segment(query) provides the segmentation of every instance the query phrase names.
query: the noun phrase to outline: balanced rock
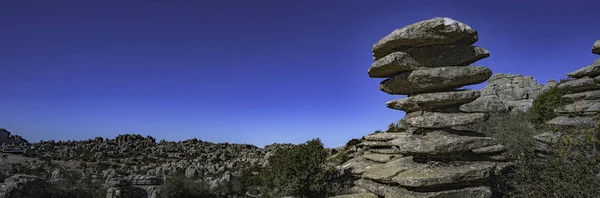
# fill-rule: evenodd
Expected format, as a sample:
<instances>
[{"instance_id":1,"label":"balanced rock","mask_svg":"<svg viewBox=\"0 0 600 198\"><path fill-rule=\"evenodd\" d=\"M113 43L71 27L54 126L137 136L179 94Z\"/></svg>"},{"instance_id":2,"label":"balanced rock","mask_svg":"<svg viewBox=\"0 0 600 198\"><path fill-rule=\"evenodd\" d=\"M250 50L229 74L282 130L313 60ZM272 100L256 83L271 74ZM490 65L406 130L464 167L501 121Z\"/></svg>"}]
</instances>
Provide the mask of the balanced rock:
<instances>
[{"instance_id":1,"label":"balanced rock","mask_svg":"<svg viewBox=\"0 0 600 198\"><path fill-rule=\"evenodd\" d=\"M472 46L478 39L477 32L466 24L447 18L435 18L430 20L416 23L396 30L376 43L372 49L376 61L369 68L369 76L375 78L387 78L380 83L379 89L389 94L409 95L407 97L386 102L388 108L406 111L406 116L399 121L402 130L366 135L358 146L365 149L363 154L347 161L340 168L349 171L360 179L354 182L355 188L388 198L440 198L444 197L477 198L490 198L492 194L490 186L502 162L507 160L503 153L507 149L494 139L474 131L463 131L452 128L484 122L490 116L485 112L464 112L461 106L470 104L480 98L481 92L460 88L464 86L486 82L492 75L492 71L486 67L469 65L489 56L489 52L481 47ZM527 93L515 91L514 95L518 98L527 98ZM510 87L521 88L517 85Z\"/></svg>"},{"instance_id":2,"label":"balanced rock","mask_svg":"<svg viewBox=\"0 0 600 198\"><path fill-rule=\"evenodd\" d=\"M389 94L405 94L422 93L440 91L452 90L463 86L477 84L486 81L491 76L492 72L490 69L479 66L463 66L459 67L422 68L408 72L401 73L385 80L379 84L379 89Z\"/></svg>"},{"instance_id":3,"label":"balanced rock","mask_svg":"<svg viewBox=\"0 0 600 198\"><path fill-rule=\"evenodd\" d=\"M391 33L380 40L380 41L373 45L373 55L376 60L381 58L393 52L412 47L434 45L448 45L457 44L470 45L474 43L478 40L478 35L476 31L469 26L461 22L448 18L437 17L429 20L423 21L401 28L395 30Z\"/></svg>"}]
</instances>

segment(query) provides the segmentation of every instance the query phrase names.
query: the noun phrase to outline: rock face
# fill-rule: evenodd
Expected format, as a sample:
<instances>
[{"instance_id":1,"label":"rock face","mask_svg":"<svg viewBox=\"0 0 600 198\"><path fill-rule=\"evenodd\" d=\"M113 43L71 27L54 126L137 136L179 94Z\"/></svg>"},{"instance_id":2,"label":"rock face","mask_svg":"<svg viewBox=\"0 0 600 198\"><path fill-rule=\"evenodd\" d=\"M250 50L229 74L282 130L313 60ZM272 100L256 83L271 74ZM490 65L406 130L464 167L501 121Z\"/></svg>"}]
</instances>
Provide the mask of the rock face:
<instances>
[{"instance_id":1,"label":"rock face","mask_svg":"<svg viewBox=\"0 0 600 198\"><path fill-rule=\"evenodd\" d=\"M524 76L516 74L508 74L498 73L500 74L495 74L488 80L488 84L481 90L481 97L478 98L473 102L461 105L460 110L467 112L478 112L501 113L513 113L526 112L532 105L534 99L542 92L557 85L556 81L552 80L547 83L546 85L538 84L534 78L530 76Z\"/></svg>"},{"instance_id":2,"label":"rock face","mask_svg":"<svg viewBox=\"0 0 600 198\"><path fill-rule=\"evenodd\" d=\"M5 144L17 144L28 143L27 140L23 139L21 136L15 135L11 135L11 133L5 129L4 128L0 128L0 145Z\"/></svg>"},{"instance_id":3,"label":"rock face","mask_svg":"<svg viewBox=\"0 0 600 198\"><path fill-rule=\"evenodd\" d=\"M494 139L477 132L460 130L456 127L485 121L489 116L483 112L465 112L459 107L477 100L482 95L479 91L459 89L464 86L485 82L491 75L491 70L481 66L468 66L474 62L490 55L484 48L470 46L478 40L477 32L466 24L447 18L435 18L397 29L374 45L373 51L376 61L369 70L369 77L388 77L380 85L380 89L389 94L407 94L408 97L385 103L388 108L406 111L407 115L400 121L402 128L399 132L377 133L365 136L359 146L365 148L363 154L342 164L341 168L354 174L360 179L354 182L355 187L382 197L440 197L483 198L492 196L492 191L489 185L494 174L506 164L503 155L505 148Z\"/></svg>"},{"instance_id":4,"label":"rock face","mask_svg":"<svg viewBox=\"0 0 600 198\"><path fill-rule=\"evenodd\" d=\"M596 120L592 117L600 113L600 59L596 59L591 65L589 65L567 74L572 80L559 84L557 88L566 90L570 92L570 93L561 97L568 99L571 103L557 108L555 111L559 116L547 122L547 124L563 127L576 128L590 128L596 126ZM546 132L534 137L539 148L537 150L541 156L545 153L546 144L551 143L556 140L556 137L560 136L560 133L550 132ZM592 52L599 54L600 39L593 44Z\"/></svg>"},{"instance_id":5,"label":"rock face","mask_svg":"<svg viewBox=\"0 0 600 198\"><path fill-rule=\"evenodd\" d=\"M162 177L139 175L133 175L122 178L112 178L106 182L107 192L107 198L113 198L130 197L135 198L139 197L150 198L157 198L160 191L161 186L164 182Z\"/></svg>"},{"instance_id":6,"label":"rock face","mask_svg":"<svg viewBox=\"0 0 600 198\"><path fill-rule=\"evenodd\" d=\"M35 176L19 174L18 175L14 175L6 179L4 183L0 183L0 198L40 198L44 197L45 190L48 184L43 178Z\"/></svg>"}]
</instances>

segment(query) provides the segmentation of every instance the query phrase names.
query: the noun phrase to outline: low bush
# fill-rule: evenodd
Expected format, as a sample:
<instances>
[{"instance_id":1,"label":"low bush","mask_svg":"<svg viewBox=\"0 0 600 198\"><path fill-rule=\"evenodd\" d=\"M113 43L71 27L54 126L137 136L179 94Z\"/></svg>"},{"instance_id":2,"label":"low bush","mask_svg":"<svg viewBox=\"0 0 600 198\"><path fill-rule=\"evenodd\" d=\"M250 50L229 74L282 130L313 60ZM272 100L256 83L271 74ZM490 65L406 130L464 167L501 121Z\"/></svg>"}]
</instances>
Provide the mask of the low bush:
<instances>
[{"instance_id":1,"label":"low bush","mask_svg":"<svg viewBox=\"0 0 600 198\"><path fill-rule=\"evenodd\" d=\"M158 196L160 198L179 198L183 197L190 198L209 198L216 197L215 195L211 194L207 183L201 182L197 182L182 175L177 175L167 179L161 188L161 190Z\"/></svg>"},{"instance_id":2,"label":"low bush","mask_svg":"<svg viewBox=\"0 0 600 198\"><path fill-rule=\"evenodd\" d=\"M349 181L335 168L326 164L328 153L319 139L314 139L288 150L279 150L269 160L269 164L262 173L263 186L261 190L264 197L274 197L291 196L315 198L326 197L338 193L347 185L344 183Z\"/></svg>"},{"instance_id":3,"label":"low bush","mask_svg":"<svg viewBox=\"0 0 600 198\"><path fill-rule=\"evenodd\" d=\"M564 89L560 89L557 87L553 87L543 92L539 95L537 97L533 102L532 107L528 110L527 115L527 120L535 124L542 124L558 116L554 111L558 107L569 104L571 101L568 99L561 97L564 95L569 93L569 91Z\"/></svg>"}]
</instances>

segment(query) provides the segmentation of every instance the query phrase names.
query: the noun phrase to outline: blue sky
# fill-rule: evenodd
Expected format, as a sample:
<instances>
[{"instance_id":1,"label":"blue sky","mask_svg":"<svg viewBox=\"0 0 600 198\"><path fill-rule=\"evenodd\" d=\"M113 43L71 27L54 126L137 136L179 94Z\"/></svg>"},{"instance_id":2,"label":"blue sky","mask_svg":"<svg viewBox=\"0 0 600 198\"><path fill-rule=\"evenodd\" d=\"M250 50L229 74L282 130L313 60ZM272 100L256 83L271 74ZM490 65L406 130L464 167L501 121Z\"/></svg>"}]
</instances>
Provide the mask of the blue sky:
<instances>
[{"instance_id":1,"label":"blue sky","mask_svg":"<svg viewBox=\"0 0 600 198\"><path fill-rule=\"evenodd\" d=\"M0 93L0 126L31 141L50 140L86 139L98 136L111 137L125 133L137 133L167 140L182 140L192 138L215 142L246 143L262 146L272 143L300 143L315 137L320 137L327 147L341 146L349 140L381 129L403 117L404 113L386 108L384 102L404 96L392 96L378 90L379 79L368 78L367 70L372 61L371 48L374 43L395 29L409 24L439 16L450 17L468 24L479 32L478 45L490 50L490 57L475 64L490 67L494 73L515 73L533 76L542 83L563 77L569 72L592 63L598 56L591 54L591 46L600 36L597 13L600 1L469 1L443 1L316 0L296 1L268 0L249 1L245 0L200 1L184 0L73 1L55 0L50 1L4 0L0 4Z\"/></svg>"}]
</instances>

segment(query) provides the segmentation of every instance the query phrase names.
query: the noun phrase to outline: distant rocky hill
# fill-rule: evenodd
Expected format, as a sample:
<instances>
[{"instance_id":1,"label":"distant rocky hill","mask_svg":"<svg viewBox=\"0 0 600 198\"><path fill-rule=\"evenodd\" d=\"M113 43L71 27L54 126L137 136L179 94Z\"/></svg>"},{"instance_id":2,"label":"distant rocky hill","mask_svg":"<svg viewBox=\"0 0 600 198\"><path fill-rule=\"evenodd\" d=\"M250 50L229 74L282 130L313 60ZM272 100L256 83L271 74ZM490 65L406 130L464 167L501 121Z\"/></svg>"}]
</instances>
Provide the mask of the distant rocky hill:
<instances>
[{"instance_id":1,"label":"distant rocky hill","mask_svg":"<svg viewBox=\"0 0 600 198\"><path fill-rule=\"evenodd\" d=\"M534 99L543 91L556 86L558 83L554 80L549 81L547 84L543 85L537 83L536 79L530 76L525 76L518 74L508 74L498 73L490 77L486 86L481 91L481 96L472 102L461 106L462 110L473 112L487 112L494 113L511 112L509 113L526 112L531 107Z\"/></svg>"},{"instance_id":2,"label":"distant rocky hill","mask_svg":"<svg viewBox=\"0 0 600 198\"><path fill-rule=\"evenodd\" d=\"M16 135L11 135L11 133L5 129L4 128L0 128L0 145L5 144L17 144L28 143L27 140L26 140L20 136Z\"/></svg>"}]
</instances>

